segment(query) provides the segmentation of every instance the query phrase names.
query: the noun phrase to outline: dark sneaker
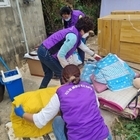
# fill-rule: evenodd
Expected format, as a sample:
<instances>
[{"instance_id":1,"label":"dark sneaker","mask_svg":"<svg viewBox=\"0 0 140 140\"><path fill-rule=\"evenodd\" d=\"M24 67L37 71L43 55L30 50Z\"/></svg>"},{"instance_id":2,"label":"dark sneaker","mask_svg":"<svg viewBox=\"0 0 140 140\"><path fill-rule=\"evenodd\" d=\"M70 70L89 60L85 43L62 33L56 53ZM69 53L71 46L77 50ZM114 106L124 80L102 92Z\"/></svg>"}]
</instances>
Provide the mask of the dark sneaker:
<instances>
[{"instance_id":1,"label":"dark sneaker","mask_svg":"<svg viewBox=\"0 0 140 140\"><path fill-rule=\"evenodd\" d=\"M53 79L59 80L60 79L55 73L52 78Z\"/></svg>"}]
</instances>

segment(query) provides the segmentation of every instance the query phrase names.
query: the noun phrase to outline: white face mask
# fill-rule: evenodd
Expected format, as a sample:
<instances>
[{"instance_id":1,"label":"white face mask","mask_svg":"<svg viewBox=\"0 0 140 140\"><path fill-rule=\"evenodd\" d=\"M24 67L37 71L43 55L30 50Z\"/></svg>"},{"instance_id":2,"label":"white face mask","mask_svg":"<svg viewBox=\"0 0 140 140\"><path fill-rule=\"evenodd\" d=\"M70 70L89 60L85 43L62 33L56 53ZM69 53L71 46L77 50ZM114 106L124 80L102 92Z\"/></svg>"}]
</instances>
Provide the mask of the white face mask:
<instances>
[{"instance_id":1,"label":"white face mask","mask_svg":"<svg viewBox=\"0 0 140 140\"><path fill-rule=\"evenodd\" d=\"M63 20L68 21L72 18L70 17L66 19Z\"/></svg>"},{"instance_id":2,"label":"white face mask","mask_svg":"<svg viewBox=\"0 0 140 140\"><path fill-rule=\"evenodd\" d=\"M87 33L86 33L81 37L83 38L87 38L89 35L88 31Z\"/></svg>"}]
</instances>

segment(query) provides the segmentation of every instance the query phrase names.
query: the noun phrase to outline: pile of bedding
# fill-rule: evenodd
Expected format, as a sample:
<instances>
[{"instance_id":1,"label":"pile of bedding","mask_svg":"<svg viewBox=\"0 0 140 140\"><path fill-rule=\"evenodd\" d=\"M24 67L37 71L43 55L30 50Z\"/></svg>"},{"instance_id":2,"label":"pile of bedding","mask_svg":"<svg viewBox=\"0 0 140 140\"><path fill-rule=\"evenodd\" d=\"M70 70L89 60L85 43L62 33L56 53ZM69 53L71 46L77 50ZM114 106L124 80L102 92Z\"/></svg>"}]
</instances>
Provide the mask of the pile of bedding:
<instances>
[{"instance_id":1,"label":"pile of bedding","mask_svg":"<svg viewBox=\"0 0 140 140\"><path fill-rule=\"evenodd\" d=\"M135 99L132 103L131 101L137 94L137 90L133 85L133 81L136 77L140 76L134 72L125 61L122 60L116 55L109 53L107 56L98 61L88 62L85 65L82 72L81 77L82 81L85 81L93 85L98 97L100 103L100 107L104 109L108 110L112 112L131 119L135 119L139 114L140 102L138 98L138 104L134 106L135 102ZM128 106L129 103L129 108Z\"/></svg>"}]
</instances>

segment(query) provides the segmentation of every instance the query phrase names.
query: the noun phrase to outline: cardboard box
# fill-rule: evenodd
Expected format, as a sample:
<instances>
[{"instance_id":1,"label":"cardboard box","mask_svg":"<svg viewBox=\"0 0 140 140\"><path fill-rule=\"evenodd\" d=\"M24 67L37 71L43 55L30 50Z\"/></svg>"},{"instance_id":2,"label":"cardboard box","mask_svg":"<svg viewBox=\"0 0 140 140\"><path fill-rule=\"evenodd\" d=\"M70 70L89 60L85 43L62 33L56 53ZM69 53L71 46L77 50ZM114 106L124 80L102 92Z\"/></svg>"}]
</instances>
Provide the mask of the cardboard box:
<instances>
[{"instance_id":1,"label":"cardboard box","mask_svg":"<svg viewBox=\"0 0 140 140\"><path fill-rule=\"evenodd\" d=\"M31 59L29 58L25 58L27 59L28 67L29 65L30 74L35 76L39 76L43 77L44 75L44 73L41 65L40 60Z\"/></svg>"}]
</instances>

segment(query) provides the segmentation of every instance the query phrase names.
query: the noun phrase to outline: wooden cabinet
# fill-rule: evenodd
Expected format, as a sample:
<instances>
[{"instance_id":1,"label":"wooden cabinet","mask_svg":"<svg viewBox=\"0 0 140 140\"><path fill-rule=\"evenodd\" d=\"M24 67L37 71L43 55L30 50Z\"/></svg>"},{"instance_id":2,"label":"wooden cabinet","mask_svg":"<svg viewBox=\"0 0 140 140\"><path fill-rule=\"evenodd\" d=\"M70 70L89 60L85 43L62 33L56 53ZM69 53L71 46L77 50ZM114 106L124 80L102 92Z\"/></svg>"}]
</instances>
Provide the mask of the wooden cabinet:
<instances>
[{"instance_id":1,"label":"wooden cabinet","mask_svg":"<svg viewBox=\"0 0 140 140\"><path fill-rule=\"evenodd\" d=\"M110 52L118 55L121 59L132 62L139 63L140 63L140 12L136 11L138 12L131 11L135 13L132 14L129 10L128 14L126 11L125 14L114 14L115 12L108 16L103 17L98 19L98 45L99 53L101 56L105 56Z\"/></svg>"}]
</instances>

